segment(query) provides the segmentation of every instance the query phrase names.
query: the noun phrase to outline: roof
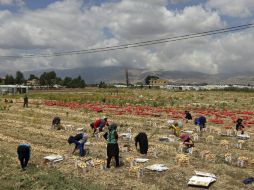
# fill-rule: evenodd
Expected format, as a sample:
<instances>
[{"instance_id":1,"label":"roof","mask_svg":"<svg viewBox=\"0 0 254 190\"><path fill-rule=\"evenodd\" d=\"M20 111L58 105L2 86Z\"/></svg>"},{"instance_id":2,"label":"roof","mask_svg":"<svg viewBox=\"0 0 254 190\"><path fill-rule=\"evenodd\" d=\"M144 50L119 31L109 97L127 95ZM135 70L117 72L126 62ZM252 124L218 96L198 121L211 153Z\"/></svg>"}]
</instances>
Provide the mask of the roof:
<instances>
[{"instance_id":1,"label":"roof","mask_svg":"<svg viewBox=\"0 0 254 190\"><path fill-rule=\"evenodd\" d=\"M0 85L0 88L28 88L28 86L20 85Z\"/></svg>"}]
</instances>

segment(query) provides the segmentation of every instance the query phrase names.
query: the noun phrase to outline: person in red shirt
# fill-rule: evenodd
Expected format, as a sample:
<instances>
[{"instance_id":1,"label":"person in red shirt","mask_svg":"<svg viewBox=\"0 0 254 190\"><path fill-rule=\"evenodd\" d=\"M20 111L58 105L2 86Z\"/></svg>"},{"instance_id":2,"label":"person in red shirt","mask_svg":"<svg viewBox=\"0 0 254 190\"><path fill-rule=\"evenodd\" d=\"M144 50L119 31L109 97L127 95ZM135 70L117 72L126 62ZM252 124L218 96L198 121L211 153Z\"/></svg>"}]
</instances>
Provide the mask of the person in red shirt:
<instances>
[{"instance_id":1,"label":"person in red shirt","mask_svg":"<svg viewBox=\"0 0 254 190\"><path fill-rule=\"evenodd\" d=\"M194 143L193 141L188 134L182 134L181 133L180 138L185 146L184 152L188 153L192 153L192 148L194 147Z\"/></svg>"},{"instance_id":2,"label":"person in red shirt","mask_svg":"<svg viewBox=\"0 0 254 190\"><path fill-rule=\"evenodd\" d=\"M104 116L102 119L98 119L93 123L91 124L91 128L92 127L94 131L93 134L95 134L97 130L97 128L99 128L99 132L103 132L102 131L105 126L109 126L109 124L107 119L108 118Z\"/></svg>"}]
</instances>

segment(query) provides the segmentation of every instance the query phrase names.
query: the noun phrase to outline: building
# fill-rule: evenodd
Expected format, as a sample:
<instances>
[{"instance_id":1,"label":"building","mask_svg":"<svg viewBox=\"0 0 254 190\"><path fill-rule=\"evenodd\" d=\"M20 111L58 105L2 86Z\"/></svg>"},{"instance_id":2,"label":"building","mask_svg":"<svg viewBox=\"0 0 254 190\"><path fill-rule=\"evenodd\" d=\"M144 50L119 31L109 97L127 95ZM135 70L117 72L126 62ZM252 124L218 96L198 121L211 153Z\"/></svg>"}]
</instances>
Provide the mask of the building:
<instances>
[{"instance_id":1,"label":"building","mask_svg":"<svg viewBox=\"0 0 254 190\"><path fill-rule=\"evenodd\" d=\"M153 86L164 86L169 84L169 81L168 80L160 79L151 79L149 82L150 85Z\"/></svg>"},{"instance_id":2,"label":"building","mask_svg":"<svg viewBox=\"0 0 254 190\"><path fill-rule=\"evenodd\" d=\"M27 80L27 83L25 83L29 86L39 86L40 85L40 81L37 79L33 79L31 80Z\"/></svg>"},{"instance_id":3,"label":"building","mask_svg":"<svg viewBox=\"0 0 254 190\"><path fill-rule=\"evenodd\" d=\"M4 95L5 94L17 94L28 93L28 86L18 85L0 85L0 94Z\"/></svg>"}]
</instances>

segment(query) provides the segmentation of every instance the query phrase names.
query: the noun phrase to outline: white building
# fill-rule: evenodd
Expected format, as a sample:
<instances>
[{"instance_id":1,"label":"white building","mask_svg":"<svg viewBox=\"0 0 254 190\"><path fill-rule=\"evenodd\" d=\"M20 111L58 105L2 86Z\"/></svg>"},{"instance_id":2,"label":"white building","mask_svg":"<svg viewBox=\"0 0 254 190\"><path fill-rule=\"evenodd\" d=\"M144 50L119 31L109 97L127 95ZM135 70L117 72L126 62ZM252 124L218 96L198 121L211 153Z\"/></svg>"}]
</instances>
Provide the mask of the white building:
<instances>
[{"instance_id":1,"label":"white building","mask_svg":"<svg viewBox=\"0 0 254 190\"><path fill-rule=\"evenodd\" d=\"M8 94L27 93L28 91L28 86L20 85L0 85L0 94Z\"/></svg>"}]
</instances>

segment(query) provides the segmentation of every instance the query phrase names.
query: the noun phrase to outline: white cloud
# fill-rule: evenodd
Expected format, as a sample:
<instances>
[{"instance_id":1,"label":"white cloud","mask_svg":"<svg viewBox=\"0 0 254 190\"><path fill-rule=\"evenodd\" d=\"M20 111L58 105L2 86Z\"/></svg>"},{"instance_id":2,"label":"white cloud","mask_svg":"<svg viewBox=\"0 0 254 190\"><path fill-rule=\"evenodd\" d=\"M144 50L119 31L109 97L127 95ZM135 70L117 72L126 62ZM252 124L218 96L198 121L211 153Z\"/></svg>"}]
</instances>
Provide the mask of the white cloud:
<instances>
[{"instance_id":1,"label":"white cloud","mask_svg":"<svg viewBox=\"0 0 254 190\"><path fill-rule=\"evenodd\" d=\"M252 16L254 12L254 1L252 0L213 0L209 0L207 3L207 7L213 8L219 10L221 14L233 17L245 17Z\"/></svg>"},{"instance_id":2,"label":"white cloud","mask_svg":"<svg viewBox=\"0 0 254 190\"><path fill-rule=\"evenodd\" d=\"M185 2L192 1L190 0L170 0L171 3L175 4Z\"/></svg>"},{"instance_id":3,"label":"white cloud","mask_svg":"<svg viewBox=\"0 0 254 190\"><path fill-rule=\"evenodd\" d=\"M226 26L218 11L209 9L201 5L186 7L182 10L175 11L166 9L168 1L164 0L145 0L141 1L131 0L125 0L115 3L106 3L99 6L93 6L85 9L82 0L66 0L56 2L43 9L34 10L24 9L18 14L13 14L8 11L0 11L0 55L10 55L24 53L47 53L72 50L77 50L116 45L131 42L149 40L165 37L169 37L221 28ZM60 69L87 66L123 65L132 67L175 70L188 70L201 71L209 73L213 73L229 71L232 72L240 70L254 70L252 62L253 36L251 30L240 33L226 34L215 37L206 37L151 46L143 47L92 54L76 55L60 57L4 60L0 58L0 70L29 70L57 68ZM103 31L106 27L108 34ZM238 66L241 62L242 66Z\"/></svg>"},{"instance_id":4,"label":"white cloud","mask_svg":"<svg viewBox=\"0 0 254 190\"><path fill-rule=\"evenodd\" d=\"M9 5L13 4L13 0L0 0L0 5Z\"/></svg>"},{"instance_id":5,"label":"white cloud","mask_svg":"<svg viewBox=\"0 0 254 190\"><path fill-rule=\"evenodd\" d=\"M8 5L6 6L14 5L17 4L15 5L21 6L25 4L23 0L0 0L0 5Z\"/></svg>"}]
</instances>

